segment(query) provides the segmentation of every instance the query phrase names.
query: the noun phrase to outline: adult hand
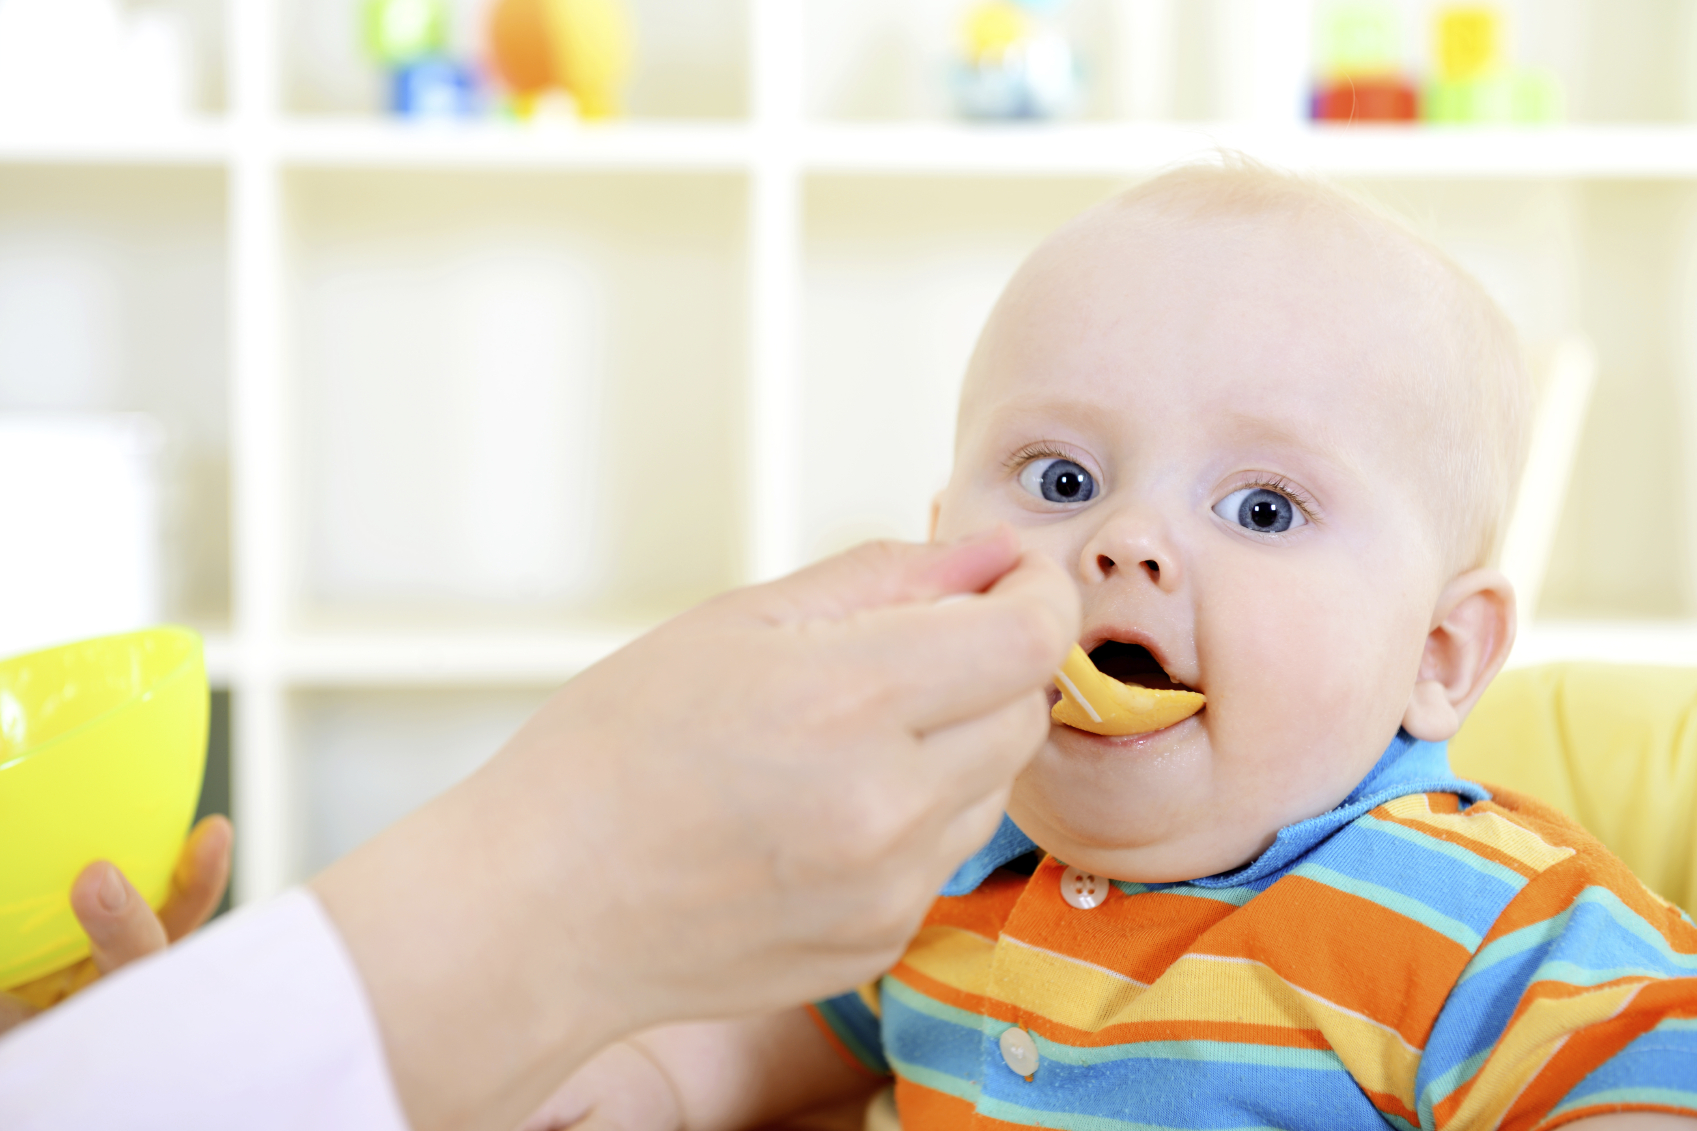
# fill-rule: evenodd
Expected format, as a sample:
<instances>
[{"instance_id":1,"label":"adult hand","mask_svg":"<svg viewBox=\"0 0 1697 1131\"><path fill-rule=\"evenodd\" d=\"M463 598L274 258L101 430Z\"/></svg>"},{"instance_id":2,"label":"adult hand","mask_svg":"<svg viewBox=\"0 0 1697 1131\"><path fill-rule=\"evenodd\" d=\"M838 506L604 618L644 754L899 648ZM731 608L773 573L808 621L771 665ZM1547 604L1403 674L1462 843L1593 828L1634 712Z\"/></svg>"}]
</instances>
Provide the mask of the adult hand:
<instances>
[{"instance_id":1,"label":"adult hand","mask_svg":"<svg viewBox=\"0 0 1697 1131\"><path fill-rule=\"evenodd\" d=\"M157 915L117 867L105 861L92 862L75 878L70 895L72 910L92 942L90 955L76 963L0 994L0 1034L44 1009L52 1007L106 973L159 950L195 930L208 919L221 901L230 873L233 833L228 819L215 815L204 818L190 833L179 856L169 892Z\"/></svg>"},{"instance_id":2,"label":"adult hand","mask_svg":"<svg viewBox=\"0 0 1697 1131\"><path fill-rule=\"evenodd\" d=\"M615 1038L661 1021L772 1009L841 990L891 964L949 873L993 833L1013 779L1035 753L1049 728L1044 688L1078 630L1075 588L1050 560L1021 556L1015 536L1003 530L955 546L869 545L774 583L734 592L682 615L574 678L478 773L313 880L368 988L402 1103L417 1129L515 1126L578 1064Z\"/></svg>"}]
</instances>

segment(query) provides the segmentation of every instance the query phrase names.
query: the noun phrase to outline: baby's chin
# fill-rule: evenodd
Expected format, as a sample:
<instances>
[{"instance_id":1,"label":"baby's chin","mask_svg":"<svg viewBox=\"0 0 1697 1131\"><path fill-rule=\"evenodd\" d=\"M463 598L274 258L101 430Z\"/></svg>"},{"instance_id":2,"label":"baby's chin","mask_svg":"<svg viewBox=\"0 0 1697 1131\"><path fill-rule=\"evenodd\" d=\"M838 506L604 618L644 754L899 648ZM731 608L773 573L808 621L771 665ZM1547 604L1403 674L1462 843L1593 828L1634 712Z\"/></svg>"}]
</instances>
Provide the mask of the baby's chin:
<instances>
[{"instance_id":1,"label":"baby's chin","mask_svg":"<svg viewBox=\"0 0 1697 1131\"><path fill-rule=\"evenodd\" d=\"M1183 882L1230 871L1252 862L1273 843L1277 829L1259 830L1219 818L1198 817L1176 821L1157 819L1146 824L1133 821L1108 822L1083 820L1077 809L1069 807L1067 818L1052 805L1023 798L1017 788L1007 811L1017 825L1045 852L1066 863L1105 878L1143 883Z\"/></svg>"}]
</instances>

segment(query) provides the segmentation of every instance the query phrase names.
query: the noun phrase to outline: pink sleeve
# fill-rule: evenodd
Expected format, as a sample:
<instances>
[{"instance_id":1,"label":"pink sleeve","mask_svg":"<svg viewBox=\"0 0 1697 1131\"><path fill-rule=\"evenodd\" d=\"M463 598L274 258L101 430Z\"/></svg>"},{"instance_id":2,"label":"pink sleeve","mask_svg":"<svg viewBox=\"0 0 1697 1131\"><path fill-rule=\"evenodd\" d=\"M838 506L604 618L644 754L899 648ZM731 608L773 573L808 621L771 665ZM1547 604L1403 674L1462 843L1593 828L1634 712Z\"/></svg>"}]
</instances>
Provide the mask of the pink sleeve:
<instances>
[{"instance_id":1,"label":"pink sleeve","mask_svg":"<svg viewBox=\"0 0 1697 1131\"><path fill-rule=\"evenodd\" d=\"M0 1126L10 1131L69 1131L122 1129L283 1131L304 1128L405 1131L407 1124L389 1078L379 1035L360 980L333 925L310 892L295 889L267 903L237 912L159 956L134 964L0 1039Z\"/></svg>"}]
</instances>

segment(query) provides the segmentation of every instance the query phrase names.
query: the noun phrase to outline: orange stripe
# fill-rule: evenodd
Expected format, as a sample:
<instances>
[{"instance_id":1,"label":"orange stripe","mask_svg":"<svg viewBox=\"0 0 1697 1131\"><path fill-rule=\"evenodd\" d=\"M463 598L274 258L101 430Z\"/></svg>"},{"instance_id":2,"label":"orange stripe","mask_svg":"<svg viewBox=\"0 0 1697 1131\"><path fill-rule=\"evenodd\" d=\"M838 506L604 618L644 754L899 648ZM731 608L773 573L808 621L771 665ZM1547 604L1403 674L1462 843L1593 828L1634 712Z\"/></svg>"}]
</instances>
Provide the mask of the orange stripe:
<instances>
[{"instance_id":1,"label":"orange stripe","mask_svg":"<svg viewBox=\"0 0 1697 1131\"><path fill-rule=\"evenodd\" d=\"M1128 897L1115 890L1104 905L1086 912L1070 907L1061 899L1058 868L1048 884L1041 884L1042 872L1033 890L1010 917L1004 931L1023 942L1110 969L1147 984L1153 982L1208 931L1240 908L1217 900L1157 893Z\"/></svg>"},{"instance_id":2,"label":"orange stripe","mask_svg":"<svg viewBox=\"0 0 1697 1131\"><path fill-rule=\"evenodd\" d=\"M1112 888L1104 905L1087 911L1073 908L1061 897L1062 866L1051 858L1046 859L1033 878L1027 895L1003 929L1023 941L1115 970L1143 982L1153 981L1204 933L1239 908L1222 901L1157 892L1130 897Z\"/></svg>"},{"instance_id":3,"label":"orange stripe","mask_svg":"<svg viewBox=\"0 0 1697 1131\"><path fill-rule=\"evenodd\" d=\"M975 1111L972 1105L961 1099L923 1086L903 1077L897 1077L895 1089L895 1101L902 1131L954 1131L968 1126L974 1122Z\"/></svg>"},{"instance_id":4,"label":"orange stripe","mask_svg":"<svg viewBox=\"0 0 1697 1131\"><path fill-rule=\"evenodd\" d=\"M924 926L942 925L961 928L991 939L997 937L1014 906L1025 890L1028 877L998 870L973 892L960 897L941 897L934 901L924 922Z\"/></svg>"},{"instance_id":5,"label":"orange stripe","mask_svg":"<svg viewBox=\"0 0 1697 1131\"><path fill-rule=\"evenodd\" d=\"M1261 913L1231 917L1193 948L1197 953L1248 958L1264 963L1290 984L1397 1030L1409 1044L1422 1048L1438 1013L1471 955L1465 948L1416 921L1373 902L1301 876L1287 875L1250 905ZM1332 925L1328 946L1313 945L1316 925Z\"/></svg>"},{"instance_id":6,"label":"orange stripe","mask_svg":"<svg viewBox=\"0 0 1697 1131\"><path fill-rule=\"evenodd\" d=\"M1620 1014L1572 1033L1538 1073L1505 1116L1503 1128L1532 1127L1570 1092L1575 1084L1666 1017L1690 1016L1697 1011L1694 1001L1697 979L1649 980ZM1570 997L1579 995L1547 993L1546 997ZM1539 988L1552 983L1538 983Z\"/></svg>"},{"instance_id":7,"label":"orange stripe","mask_svg":"<svg viewBox=\"0 0 1697 1131\"><path fill-rule=\"evenodd\" d=\"M1565 1126L1578 1120L1598 1115L1628 1112L1651 1112L1690 1117L1692 1113L1689 1109L1650 1103L1610 1103L1575 1109L1563 1115L1554 1121L1543 1125L1546 1131Z\"/></svg>"},{"instance_id":8,"label":"orange stripe","mask_svg":"<svg viewBox=\"0 0 1697 1131\"><path fill-rule=\"evenodd\" d=\"M874 1072L859 1059L841 1040L814 1004L808 1004L805 1008L810 1018L836 1054L860 1075L870 1080L885 1081L887 1076Z\"/></svg>"},{"instance_id":9,"label":"orange stripe","mask_svg":"<svg viewBox=\"0 0 1697 1131\"><path fill-rule=\"evenodd\" d=\"M1391 1094L1363 1088L1364 1093L1377 1109L1383 1113L1397 1116L1416 1126L1420 1125L1417 1110L1410 1107L1399 1097Z\"/></svg>"},{"instance_id":10,"label":"orange stripe","mask_svg":"<svg viewBox=\"0 0 1697 1131\"><path fill-rule=\"evenodd\" d=\"M1656 900L1627 868L1611 856L1592 857L1582 853L1552 867L1511 902L1486 934L1482 947L1510 933L1546 921L1568 910L1586 887L1607 887L1627 908L1656 930L1676 953L1697 954L1696 938L1674 909Z\"/></svg>"}]
</instances>

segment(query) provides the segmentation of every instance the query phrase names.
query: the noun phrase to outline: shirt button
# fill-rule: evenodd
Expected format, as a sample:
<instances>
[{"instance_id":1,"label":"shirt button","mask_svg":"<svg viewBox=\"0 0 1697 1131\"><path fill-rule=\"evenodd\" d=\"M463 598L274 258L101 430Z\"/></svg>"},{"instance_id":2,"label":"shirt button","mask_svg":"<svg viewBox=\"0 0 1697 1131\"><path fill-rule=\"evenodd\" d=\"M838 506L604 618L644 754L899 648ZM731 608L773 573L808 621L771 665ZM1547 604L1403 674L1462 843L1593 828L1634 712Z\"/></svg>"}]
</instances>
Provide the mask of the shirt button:
<instances>
[{"instance_id":1,"label":"shirt button","mask_svg":"<svg viewBox=\"0 0 1697 1131\"><path fill-rule=\"evenodd\" d=\"M1011 1027L1002 1033L999 1039L999 1048L1005 1063L1015 1074L1028 1079L1035 1073L1039 1060L1038 1050L1032 1037L1023 1028Z\"/></svg>"},{"instance_id":2,"label":"shirt button","mask_svg":"<svg viewBox=\"0 0 1697 1131\"><path fill-rule=\"evenodd\" d=\"M1061 893L1066 903L1075 908L1085 910L1096 908L1106 901L1109 885L1107 881L1097 876L1074 867L1067 867L1061 876Z\"/></svg>"}]
</instances>

